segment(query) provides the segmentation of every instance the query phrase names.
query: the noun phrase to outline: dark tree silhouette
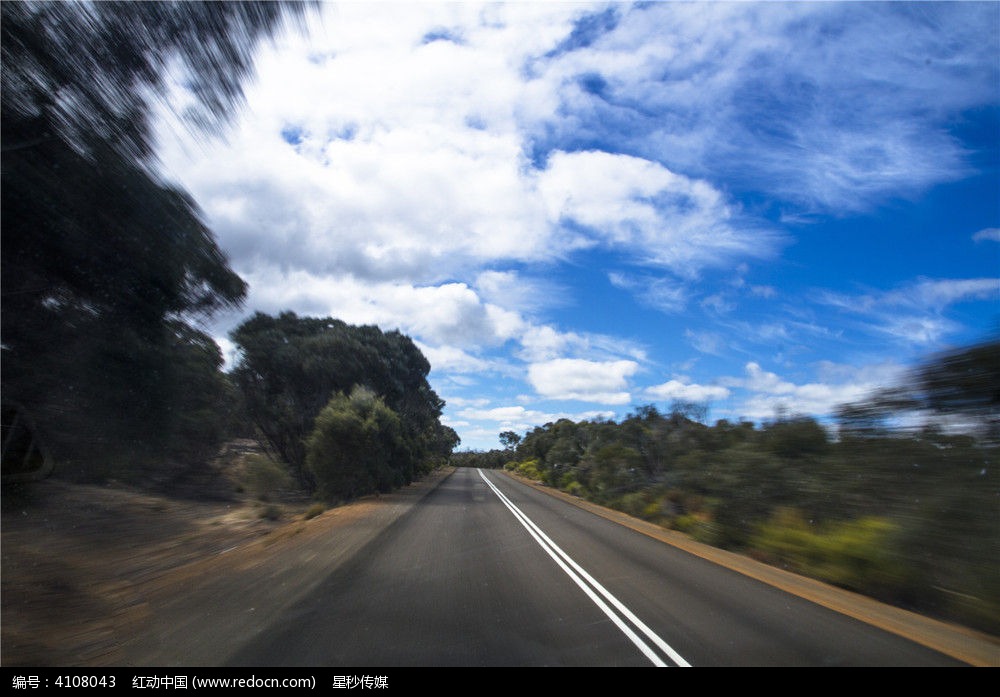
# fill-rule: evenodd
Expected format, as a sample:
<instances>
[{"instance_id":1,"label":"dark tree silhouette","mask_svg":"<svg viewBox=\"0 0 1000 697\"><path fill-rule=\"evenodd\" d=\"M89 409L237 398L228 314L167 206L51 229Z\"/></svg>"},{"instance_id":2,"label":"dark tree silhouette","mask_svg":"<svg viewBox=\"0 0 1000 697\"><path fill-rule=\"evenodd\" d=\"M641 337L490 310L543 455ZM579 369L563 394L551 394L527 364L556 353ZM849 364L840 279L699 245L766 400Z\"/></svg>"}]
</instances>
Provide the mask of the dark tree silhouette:
<instances>
[{"instance_id":1,"label":"dark tree silhouette","mask_svg":"<svg viewBox=\"0 0 1000 697\"><path fill-rule=\"evenodd\" d=\"M292 3L170 2L0 2L0 46L3 60L0 125L2 140L2 397L5 404L30 413L62 459L110 458L108 449L188 452L190 444L175 440L213 431L185 428L185 405L212 403L220 385L203 370L219 372L218 347L188 324L193 318L242 303L247 286L229 266L191 197L156 176L153 135L154 108L166 93L168 69L183 76L196 98L190 122L217 132L240 103L242 83L251 70L256 44L280 28L284 16L302 17L306 5Z\"/></svg>"}]
</instances>

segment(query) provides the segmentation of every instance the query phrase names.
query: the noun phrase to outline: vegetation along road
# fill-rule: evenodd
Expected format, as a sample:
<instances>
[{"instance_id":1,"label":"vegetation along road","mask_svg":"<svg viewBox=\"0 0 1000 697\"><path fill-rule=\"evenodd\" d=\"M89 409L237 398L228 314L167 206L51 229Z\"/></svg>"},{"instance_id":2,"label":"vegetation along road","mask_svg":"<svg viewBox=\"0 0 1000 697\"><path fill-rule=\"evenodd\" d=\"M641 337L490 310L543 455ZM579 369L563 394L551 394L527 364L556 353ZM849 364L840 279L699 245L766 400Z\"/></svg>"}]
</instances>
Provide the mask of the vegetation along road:
<instances>
[{"instance_id":1,"label":"vegetation along road","mask_svg":"<svg viewBox=\"0 0 1000 697\"><path fill-rule=\"evenodd\" d=\"M409 505L396 504L399 494L392 494L371 513L314 542L310 550L327 550L320 557L300 547L292 556L270 553L270 565L187 587L158 607L147 634L128 647L126 661L158 665L545 666L938 666L997 663L997 645L959 629L929 621L741 558L740 573L639 531L591 511L497 471L458 467L435 487L423 489ZM751 566L771 575L794 594L746 575ZM889 631L821 605L835 603L894 631Z\"/></svg>"}]
</instances>

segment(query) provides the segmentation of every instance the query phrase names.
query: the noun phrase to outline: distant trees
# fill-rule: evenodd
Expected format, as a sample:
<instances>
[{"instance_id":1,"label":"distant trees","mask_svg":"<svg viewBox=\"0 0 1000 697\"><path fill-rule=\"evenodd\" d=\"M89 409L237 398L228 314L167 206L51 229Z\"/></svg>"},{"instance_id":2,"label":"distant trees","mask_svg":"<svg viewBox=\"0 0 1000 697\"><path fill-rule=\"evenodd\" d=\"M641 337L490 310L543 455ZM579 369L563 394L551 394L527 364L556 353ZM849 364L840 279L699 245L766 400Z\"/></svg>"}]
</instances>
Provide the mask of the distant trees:
<instances>
[{"instance_id":1,"label":"distant trees","mask_svg":"<svg viewBox=\"0 0 1000 697\"><path fill-rule=\"evenodd\" d=\"M853 420L837 437L812 417L785 416L759 426L722 420L711 427L690 418L683 406L664 415L652 407L641 407L618 422L558 420L527 432L510 455L506 468L581 497L687 533L706 543L740 550L827 581L996 632L1000 630L1000 584L996 573L1000 536L996 515L1000 469L995 431L997 378L997 344L984 344L934 357L915 371L905 384L840 409ZM914 416L963 428L962 432L920 426L894 430L894 423Z\"/></svg>"},{"instance_id":2,"label":"distant trees","mask_svg":"<svg viewBox=\"0 0 1000 697\"><path fill-rule=\"evenodd\" d=\"M221 357L213 342L190 324L193 317L242 303L246 284L231 269L190 196L156 177L153 154L153 106L164 93L168 69L181 70L196 97L193 112L199 124L219 126L240 100L242 80L249 74L257 41L275 31L285 13L300 14L304 5L279 3L0 2L2 64L2 200L3 402L29 411L59 459L105 463L142 454L153 458L209 450L218 432L218 413L211 408L226 393L219 372Z\"/></svg>"},{"instance_id":3,"label":"distant trees","mask_svg":"<svg viewBox=\"0 0 1000 697\"><path fill-rule=\"evenodd\" d=\"M230 335L240 351L240 359L231 376L242 391L247 411L268 445L286 463L304 488L347 497L376 490L386 484L388 473L376 472L370 480L346 475L340 480L333 477L329 458L324 460L321 453L331 453L337 434L345 437L344 447L349 453L375 430L389 428L385 409L398 419L398 436L392 431L393 446L390 479L395 485L412 481L414 477L445 461L459 440L454 431L439 422L444 403L426 381L431 366L410 338L396 331L384 332L375 326L353 326L331 318L307 318L288 311L276 317L257 313L237 327ZM352 423L360 430L348 438ZM344 489L330 484L339 480Z\"/></svg>"}]
</instances>

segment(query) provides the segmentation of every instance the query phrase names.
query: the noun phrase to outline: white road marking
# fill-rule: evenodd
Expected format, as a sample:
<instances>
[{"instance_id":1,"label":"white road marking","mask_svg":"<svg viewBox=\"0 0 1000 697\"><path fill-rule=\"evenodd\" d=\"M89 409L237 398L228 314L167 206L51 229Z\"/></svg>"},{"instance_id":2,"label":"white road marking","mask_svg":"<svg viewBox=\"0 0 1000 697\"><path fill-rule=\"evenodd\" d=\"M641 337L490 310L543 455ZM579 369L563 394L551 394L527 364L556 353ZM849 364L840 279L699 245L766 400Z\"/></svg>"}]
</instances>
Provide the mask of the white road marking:
<instances>
[{"instance_id":1,"label":"white road marking","mask_svg":"<svg viewBox=\"0 0 1000 697\"><path fill-rule=\"evenodd\" d=\"M622 603L583 569L551 540L545 533L506 497L485 475L481 469L477 469L480 476L535 540L564 571L615 624L653 664L659 667L665 667L669 665L640 637L625 622L623 618L629 621L678 666L691 667L679 654L637 617ZM607 603L609 603L622 615L615 614ZM595 590L609 602L606 603L596 594Z\"/></svg>"}]
</instances>

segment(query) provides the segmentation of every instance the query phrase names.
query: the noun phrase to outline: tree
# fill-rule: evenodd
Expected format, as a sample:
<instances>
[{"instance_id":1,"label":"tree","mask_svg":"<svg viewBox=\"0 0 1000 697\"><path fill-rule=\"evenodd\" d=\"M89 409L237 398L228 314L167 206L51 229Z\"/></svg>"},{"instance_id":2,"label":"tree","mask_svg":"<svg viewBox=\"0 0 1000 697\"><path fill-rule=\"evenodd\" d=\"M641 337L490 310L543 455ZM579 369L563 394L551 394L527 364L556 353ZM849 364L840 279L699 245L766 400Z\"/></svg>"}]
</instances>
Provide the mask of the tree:
<instances>
[{"instance_id":1,"label":"tree","mask_svg":"<svg viewBox=\"0 0 1000 697\"><path fill-rule=\"evenodd\" d=\"M358 386L368 389L399 417L405 451L400 454L403 479L409 483L419 472L445 460L459 440L453 430L442 425L439 420L444 404L427 382L430 365L411 339L396 331L384 332L373 326L353 326L336 319L300 317L289 311L274 317L258 312L230 333L241 354L232 375L244 395L247 409L269 447L289 466L304 488L313 489L316 483L306 464L307 452L305 441L314 428L314 420L336 393L349 394Z\"/></svg>"},{"instance_id":2,"label":"tree","mask_svg":"<svg viewBox=\"0 0 1000 697\"><path fill-rule=\"evenodd\" d=\"M837 413L842 430L849 434L870 436L888 434L900 417L918 415L924 420L927 432L934 432L938 422L979 436L991 443L1000 442L1000 340L990 340L945 352L928 358L908 374L901 384L876 391L863 400L839 406Z\"/></svg>"},{"instance_id":3,"label":"tree","mask_svg":"<svg viewBox=\"0 0 1000 697\"><path fill-rule=\"evenodd\" d=\"M1000 441L1000 339L993 339L985 342L941 354L926 362L917 369L913 381L917 389L917 397L926 408L938 414L952 416L979 426L986 438L993 443Z\"/></svg>"},{"instance_id":4,"label":"tree","mask_svg":"<svg viewBox=\"0 0 1000 697\"><path fill-rule=\"evenodd\" d=\"M302 5L271 3L0 2L0 46L3 61L0 126L2 138L2 205L3 401L24 407L63 457L109 459L108 449L189 451L190 443L170 443L173 438L207 437L207 431L193 427L177 393L188 392L211 402L218 382L203 372L215 359L186 360L206 353L208 338L188 325L193 317L241 304L247 285L231 269L191 197L157 177L153 152L153 107L166 93L168 67L184 72L195 95L195 121L217 129L240 100L242 82L251 68L256 42L277 30L284 14L301 15Z\"/></svg>"},{"instance_id":5,"label":"tree","mask_svg":"<svg viewBox=\"0 0 1000 697\"><path fill-rule=\"evenodd\" d=\"M767 425L762 432L762 444L765 449L784 458L804 458L815 457L822 454L828 447L828 436L826 431L813 417L803 416L796 416L779 420Z\"/></svg>"},{"instance_id":6,"label":"tree","mask_svg":"<svg viewBox=\"0 0 1000 697\"><path fill-rule=\"evenodd\" d=\"M21 1L2 3L2 105L4 124L3 153L34 148L37 144L58 138L92 159L104 156L100 151L109 148L127 161L149 161L153 154L153 105L166 97L171 69L182 76L195 99L185 114L190 122L205 130L218 132L243 100L242 85L251 74L257 46L262 39L275 35L287 17L301 20L312 2L48 2Z\"/></svg>"},{"instance_id":7,"label":"tree","mask_svg":"<svg viewBox=\"0 0 1000 697\"><path fill-rule=\"evenodd\" d=\"M513 431L505 431L499 434L499 439L501 443L507 451L513 451L521 441L520 435Z\"/></svg>"}]
</instances>

